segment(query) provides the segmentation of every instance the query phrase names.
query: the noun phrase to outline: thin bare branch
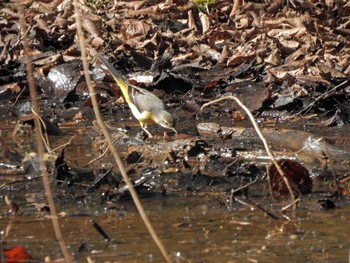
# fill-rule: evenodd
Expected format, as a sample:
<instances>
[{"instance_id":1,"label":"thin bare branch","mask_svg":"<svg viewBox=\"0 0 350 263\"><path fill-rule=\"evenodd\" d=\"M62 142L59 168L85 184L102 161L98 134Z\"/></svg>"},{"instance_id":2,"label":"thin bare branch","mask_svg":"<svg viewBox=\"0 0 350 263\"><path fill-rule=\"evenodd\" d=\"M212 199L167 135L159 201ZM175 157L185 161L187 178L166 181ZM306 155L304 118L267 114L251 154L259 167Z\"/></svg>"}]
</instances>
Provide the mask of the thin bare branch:
<instances>
[{"instance_id":1,"label":"thin bare branch","mask_svg":"<svg viewBox=\"0 0 350 263\"><path fill-rule=\"evenodd\" d=\"M60 227L57 216L56 208L51 189L49 179L48 173L46 169L46 165L43 156L45 152L44 149L44 144L42 139L41 124L38 114L34 114L35 130L38 152L39 157L40 161L40 167L42 175L44 187L50 209L50 210L54 231L64 257L65 262L69 263L73 261L68 251L61 232ZM23 36L23 46L25 55L27 59L27 76L29 87L31 100L33 105L33 112L38 113L39 109L36 90L34 81L32 64L27 35L27 31L25 23L24 7L21 5L19 5L20 19L20 23L21 29Z\"/></svg>"},{"instance_id":2,"label":"thin bare branch","mask_svg":"<svg viewBox=\"0 0 350 263\"><path fill-rule=\"evenodd\" d=\"M236 101L239 106L244 109L253 125L253 126L261 140L270 159L275 166L277 170L282 177L287 187L291 197L294 210L296 207L295 196L294 194L291 186L288 179L285 174L281 167L276 160L273 154L268 145L267 141L261 132L260 129L257 124L254 117L248 108L235 96L224 96L226 97L219 98L204 104L201 108L201 110L206 107L212 104L228 99Z\"/></svg>"},{"instance_id":3,"label":"thin bare branch","mask_svg":"<svg viewBox=\"0 0 350 263\"><path fill-rule=\"evenodd\" d=\"M139 213L151 236L161 252L166 262L172 262L172 261L163 244L157 235L147 215L144 210L139 198L130 180L127 175L125 168L117 150L113 143L111 136L104 123L101 117L97 100L94 87L92 84L90 75L89 74L89 66L87 60L86 54L85 39L83 34L81 21L80 16L80 11L78 2L75 0L73 2L75 11L77 28L78 36L81 52L81 56L83 64L85 78L91 97L94 112L99 126L105 138L116 161L120 171L126 184Z\"/></svg>"}]
</instances>

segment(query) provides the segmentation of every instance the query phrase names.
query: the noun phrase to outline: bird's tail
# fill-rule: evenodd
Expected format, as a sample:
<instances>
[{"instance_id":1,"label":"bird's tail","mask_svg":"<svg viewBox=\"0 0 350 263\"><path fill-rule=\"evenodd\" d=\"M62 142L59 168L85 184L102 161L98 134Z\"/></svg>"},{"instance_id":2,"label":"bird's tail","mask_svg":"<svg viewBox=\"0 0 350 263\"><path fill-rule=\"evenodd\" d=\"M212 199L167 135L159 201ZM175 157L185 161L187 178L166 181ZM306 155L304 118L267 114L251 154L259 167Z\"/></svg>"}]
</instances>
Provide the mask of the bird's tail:
<instances>
[{"instance_id":1,"label":"bird's tail","mask_svg":"<svg viewBox=\"0 0 350 263\"><path fill-rule=\"evenodd\" d=\"M121 75L113 66L112 64L108 62L108 61L103 55L99 54L99 58L103 64L104 64L115 80L118 84L121 89L124 96L127 101L129 101L128 86L126 78Z\"/></svg>"}]
</instances>

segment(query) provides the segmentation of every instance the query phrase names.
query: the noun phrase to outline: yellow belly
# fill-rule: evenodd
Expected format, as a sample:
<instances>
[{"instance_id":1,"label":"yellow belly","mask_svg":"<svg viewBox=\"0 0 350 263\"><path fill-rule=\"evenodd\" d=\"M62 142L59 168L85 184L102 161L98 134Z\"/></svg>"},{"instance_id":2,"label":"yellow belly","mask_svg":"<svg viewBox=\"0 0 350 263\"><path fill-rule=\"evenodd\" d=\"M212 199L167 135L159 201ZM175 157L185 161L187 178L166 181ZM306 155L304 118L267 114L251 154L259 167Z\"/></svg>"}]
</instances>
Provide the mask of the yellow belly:
<instances>
[{"instance_id":1,"label":"yellow belly","mask_svg":"<svg viewBox=\"0 0 350 263\"><path fill-rule=\"evenodd\" d=\"M152 124L154 123L151 112L145 111L141 113L132 103L129 103L129 106L134 116L140 123L143 128L145 124Z\"/></svg>"}]
</instances>

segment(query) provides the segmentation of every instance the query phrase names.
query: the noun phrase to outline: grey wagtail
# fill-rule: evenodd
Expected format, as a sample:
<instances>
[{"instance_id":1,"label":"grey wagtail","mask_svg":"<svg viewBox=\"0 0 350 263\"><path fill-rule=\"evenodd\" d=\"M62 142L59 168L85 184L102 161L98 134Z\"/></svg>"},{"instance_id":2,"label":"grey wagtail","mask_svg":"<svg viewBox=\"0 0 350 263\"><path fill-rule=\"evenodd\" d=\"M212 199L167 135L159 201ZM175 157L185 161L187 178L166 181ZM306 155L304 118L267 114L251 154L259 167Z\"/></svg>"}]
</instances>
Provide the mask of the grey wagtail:
<instances>
[{"instance_id":1,"label":"grey wagtail","mask_svg":"<svg viewBox=\"0 0 350 263\"><path fill-rule=\"evenodd\" d=\"M151 124L155 123L165 128L173 130L177 135L177 132L174 127L175 123L173 116L168 112L165 109L164 103L155 95L149 91L132 85L111 65L105 57L99 54L99 57L102 62L107 68L110 73L118 84L122 92L124 97L134 116L140 123L140 125L145 132L150 136L148 137L153 137L151 133L147 129L147 124Z\"/></svg>"}]
</instances>

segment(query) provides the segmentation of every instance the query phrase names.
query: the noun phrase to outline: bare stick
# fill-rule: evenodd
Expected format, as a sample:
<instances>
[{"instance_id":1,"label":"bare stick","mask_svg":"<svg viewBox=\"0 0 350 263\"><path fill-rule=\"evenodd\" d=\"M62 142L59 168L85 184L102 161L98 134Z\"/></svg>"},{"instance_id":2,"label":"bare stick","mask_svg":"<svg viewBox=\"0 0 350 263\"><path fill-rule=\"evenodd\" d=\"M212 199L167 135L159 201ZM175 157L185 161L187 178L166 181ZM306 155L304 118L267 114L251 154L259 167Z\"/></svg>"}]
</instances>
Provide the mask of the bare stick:
<instances>
[{"instance_id":1,"label":"bare stick","mask_svg":"<svg viewBox=\"0 0 350 263\"><path fill-rule=\"evenodd\" d=\"M301 201L299 197L295 200L295 201L287 205L281 209L282 212L286 211L288 209L292 206L296 205L296 202L297 204L300 200Z\"/></svg>"},{"instance_id":2,"label":"bare stick","mask_svg":"<svg viewBox=\"0 0 350 263\"><path fill-rule=\"evenodd\" d=\"M282 177L287 187L291 197L294 210L296 207L295 196L291 187L289 181L281 167L276 160L268 145L268 144L265 138L261 132L260 129L257 124L254 117L248 108L235 96L227 96L220 98L204 104L201 108L202 111L204 109L203 108L215 103L228 99L236 101L239 106L244 109L245 113L246 112L250 119L257 133L264 145L266 151L273 164L274 164L277 170Z\"/></svg>"},{"instance_id":3,"label":"bare stick","mask_svg":"<svg viewBox=\"0 0 350 263\"><path fill-rule=\"evenodd\" d=\"M16 98L14 102L13 101L12 105L10 105L5 114L5 116L8 115L8 114L13 107L15 106L23 92L27 89L25 88L23 88L19 93Z\"/></svg>"},{"instance_id":4,"label":"bare stick","mask_svg":"<svg viewBox=\"0 0 350 263\"><path fill-rule=\"evenodd\" d=\"M34 116L34 120L36 118L40 121L39 124L38 128L40 128L40 133L41 139L45 146L47 150L47 152L51 153L51 149L50 149L48 136L46 131L47 131L46 125L44 121L42 119L36 109L35 110L33 106L32 111L35 117ZM45 139L42 132L41 127L43 127L45 131ZM36 126L36 123L35 124Z\"/></svg>"},{"instance_id":5,"label":"bare stick","mask_svg":"<svg viewBox=\"0 0 350 263\"><path fill-rule=\"evenodd\" d=\"M57 147L51 150L51 152L55 152L72 144L72 140L77 136L75 135L73 135L66 144L65 142L64 144Z\"/></svg>"},{"instance_id":6,"label":"bare stick","mask_svg":"<svg viewBox=\"0 0 350 263\"><path fill-rule=\"evenodd\" d=\"M267 163L266 165L266 169L268 184L270 195L273 201L274 199L275 201L275 198L272 191L272 187L270 175Z\"/></svg>"},{"instance_id":7,"label":"bare stick","mask_svg":"<svg viewBox=\"0 0 350 263\"><path fill-rule=\"evenodd\" d=\"M335 184L338 197L339 201L341 198L341 190L338 183L336 174L335 169L333 163L333 159L331 155L329 153L326 143L324 139L322 139L323 144L326 155L326 157L328 157L330 167L332 172L334 183Z\"/></svg>"},{"instance_id":8,"label":"bare stick","mask_svg":"<svg viewBox=\"0 0 350 263\"><path fill-rule=\"evenodd\" d=\"M244 200L240 198L236 197L234 197L234 199L243 205L245 205L251 208L253 208L258 209L262 211L273 219L278 220L279 218L267 210L262 207L251 200L247 198Z\"/></svg>"},{"instance_id":9,"label":"bare stick","mask_svg":"<svg viewBox=\"0 0 350 263\"><path fill-rule=\"evenodd\" d=\"M89 74L89 66L87 60L86 54L85 39L83 34L80 16L79 6L77 0L73 1L75 10L77 29L79 42L80 46L85 78L91 97L94 112L99 126L106 139L106 140L115 159L119 168L120 173L121 173L139 213L151 236L158 247L164 258L168 263L172 261L163 244L157 235L148 217L145 212L136 192L133 185L128 177L124 166L122 162L118 152L114 145L110 134L102 120L97 100L95 95L95 91L94 87L91 82L91 78Z\"/></svg>"},{"instance_id":10,"label":"bare stick","mask_svg":"<svg viewBox=\"0 0 350 263\"><path fill-rule=\"evenodd\" d=\"M307 106L297 113L295 114L298 115L299 115L303 113L307 113L310 108L320 100L327 97L327 96L335 90L344 85L348 83L347 82L350 80L345 80L345 81L336 86L328 91L324 93L323 93Z\"/></svg>"},{"instance_id":11,"label":"bare stick","mask_svg":"<svg viewBox=\"0 0 350 263\"><path fill-rule=\"evenodd\" d=\"M238 192L243 190L254 184L258 181L259 177L255 177L257 178L253 181L248 183L247 184L236 189L231 189L231 194L233 195Z\"/></svg>"},{"instance_id":12,"label":"bare stick","mask_svg":"<svg viewBox=\"0 0 350 263\"><path fill-rule=\"evenodd\" d=\"M68 251L63 238L58 221L56 209L50 185L48 174L43 156L45 152L44 149L44 144L42 140L42 134L40 121L37 114L34 114L35 130L38 151L40 162L40 167L43 179L43 183L49 206L54 230L55 234L66 262L69 263L73 261ZM20 25L23 36L23 46L24 50L27 60L27 76L29 87L31 100L33 105L33 112L38 113L39 109L34 81L32 64L31 63L31 58L26 29L25 20L24 10L22 5L19 5L20 18Z\"/></svg>"},{"instance_id":13,"label":"bare stick","mask_svg":"<svg viewBox=\"0 0 350 263\"><path fill-rule=\"evenodd\" d=\"M87 167L89 165L102 158L109 152L110 148L109 144L108 146L102 154L95 158L90 161L84 165L83 166L83 167Z\"/></svg>"}]
</instances>

